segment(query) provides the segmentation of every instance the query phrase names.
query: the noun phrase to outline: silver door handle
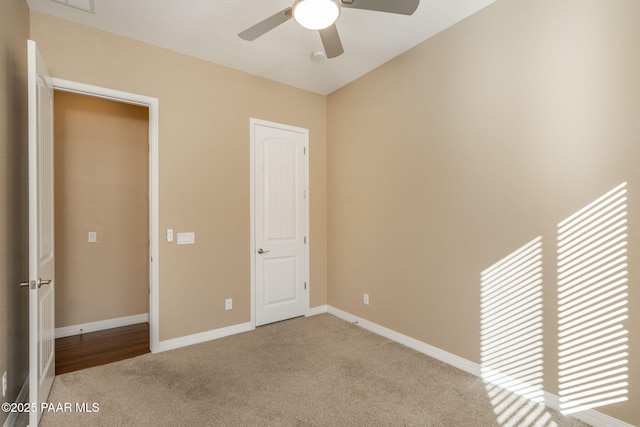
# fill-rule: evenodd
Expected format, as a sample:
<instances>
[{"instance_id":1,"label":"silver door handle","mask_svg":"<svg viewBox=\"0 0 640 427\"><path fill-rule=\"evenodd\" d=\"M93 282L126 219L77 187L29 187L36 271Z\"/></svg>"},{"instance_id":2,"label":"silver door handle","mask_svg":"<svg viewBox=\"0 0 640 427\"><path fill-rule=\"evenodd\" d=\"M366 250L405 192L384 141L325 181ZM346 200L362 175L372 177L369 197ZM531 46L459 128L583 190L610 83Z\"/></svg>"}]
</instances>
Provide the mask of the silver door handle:
<instances>
[{"instance_id":1,"label":"silver door handle","mask_svg":"<svg viewBox=\"0 0 640 427\"><path fill-rule=\"evenodd\" d=\"M262 254L270 252L271 251L267 250L266 251L261 248L260 247L257 251L258 254Z\"/></svg>"},{"instance_id":2,"label":"silver door handle","mask_svg":"<svg viewBox=\"0 0 640 427\"><path fill-rule=\"evenodd\" d=\"M51 280L42 280L40 277L37 281L33 281L23 282L19 283L19 287L29 287L32 289L39 288L43 286L44 285L48 285L53 281Z\"/></svg>"},{"instance_id":3,"label":"silver door handle","mask_svg":"<svg viewBox=\"0 0 640 427\"><path fill-rule=\"evenodd\" d=\"M51 280L42 280L40 277L37 282L37 287L39 288L43 286L44 285L48 285L53 281Z\"/></svg>"}]
</instances>

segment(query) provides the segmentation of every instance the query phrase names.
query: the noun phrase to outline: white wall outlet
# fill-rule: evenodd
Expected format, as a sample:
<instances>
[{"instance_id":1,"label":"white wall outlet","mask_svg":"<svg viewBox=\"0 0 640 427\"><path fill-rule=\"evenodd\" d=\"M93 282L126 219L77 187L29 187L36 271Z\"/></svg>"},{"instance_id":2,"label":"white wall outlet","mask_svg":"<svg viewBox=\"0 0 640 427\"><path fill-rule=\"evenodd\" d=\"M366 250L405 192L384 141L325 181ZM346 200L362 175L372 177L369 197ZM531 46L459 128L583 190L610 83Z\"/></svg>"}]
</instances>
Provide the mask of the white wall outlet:
<instances>
[{"instance_id":1,"label":"white wall outlet","mask_svg":"<svg viewBox=\"0 0 640 427\"><path fill-rule=\"evenodd\" d=\"M369 294L365 293L364 294L363 299L363 303L366 305L370 304L369 303Z\"/></svg>"},{"instance_id":2,"label":"white wall outlet","mask_svg":"<svg viewBox=\"0 0 640 427\"><path fill-rule=\"evenodd\" d=\"M170 243L174 241L174 236L173 229L167 229L167 233L166 238L168 243L169 242Z\"/></svg>"},{"instance_id":3,"label":"white wall outlet","mask_svg":"<svg viewBox=\"0 0 640 427\"><path fill-rule=\"evenodd\" d=\"M225 301L225 310L231 310L232 308L232 298L227 298Z\"/></svg>"},{"instance_id":4,"label":"white wall outlet","mask_svg":"<svg viewBox=\"0 0 640 427\"><path fill-rule=\"evenodd\" d=\"M93 243L97 242L97 233L95 232L88 232L88 241L89 243Z\"/></svg>"},{"instance_id":5,"label":"white wall outlet","mask_svg":"<svg viewBox=\"0 0 640 427\"><path fill-rule=\"evenodd\" d=\"M2 379L2 395L3 399L6 395L7 391L7 374L6 370L3 374Z\"/></svg>"}]
</instances>

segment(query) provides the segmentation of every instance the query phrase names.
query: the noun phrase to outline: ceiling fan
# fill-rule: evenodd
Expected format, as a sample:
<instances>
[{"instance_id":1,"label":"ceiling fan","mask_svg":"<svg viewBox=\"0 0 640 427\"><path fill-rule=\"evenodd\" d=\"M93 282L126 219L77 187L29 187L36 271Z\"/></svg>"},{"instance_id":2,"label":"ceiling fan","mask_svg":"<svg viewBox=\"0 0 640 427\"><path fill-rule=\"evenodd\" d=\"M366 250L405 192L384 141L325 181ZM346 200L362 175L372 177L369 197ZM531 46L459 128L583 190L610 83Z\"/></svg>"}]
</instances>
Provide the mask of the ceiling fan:
<instances>
[{"instance_id":1,"label":"ceiling fan","mask_svg":"<svg viewBox=\"0 0 640 427\"><path fill-rule=\"evenodd\" d=\"M325 52L328 58L335 58L344 52L340 38L335 23L339 16L342 7L368 10L407 15L412 15L418 7L420 0L294 0L292 5L238 34L241 39L252 41L292 18L305 28L313 30L318 30L324 47Z\"/></svg>"}]
</instances>

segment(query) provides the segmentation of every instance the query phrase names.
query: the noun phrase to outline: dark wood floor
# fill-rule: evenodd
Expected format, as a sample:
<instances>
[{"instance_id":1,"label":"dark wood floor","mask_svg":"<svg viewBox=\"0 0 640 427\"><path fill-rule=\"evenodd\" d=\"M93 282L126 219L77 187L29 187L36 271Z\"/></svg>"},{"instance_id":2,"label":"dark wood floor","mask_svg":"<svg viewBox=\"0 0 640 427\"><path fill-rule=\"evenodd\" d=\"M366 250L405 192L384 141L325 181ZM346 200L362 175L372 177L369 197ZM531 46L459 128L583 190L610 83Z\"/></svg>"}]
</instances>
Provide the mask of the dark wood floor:
<instances>
[{"instance_id":1,"label":"dark wood floor","mask_svg":"<svg viewBox=\"0 0 640 427\"><path fill-rule=\"evenodd\" d=\"M55 371L56 375L122 360L150 352L149 335L149 323L142 323L134 325L61 338L55 340L55 354L56 364Z\"/></svg>"}]
</instances>

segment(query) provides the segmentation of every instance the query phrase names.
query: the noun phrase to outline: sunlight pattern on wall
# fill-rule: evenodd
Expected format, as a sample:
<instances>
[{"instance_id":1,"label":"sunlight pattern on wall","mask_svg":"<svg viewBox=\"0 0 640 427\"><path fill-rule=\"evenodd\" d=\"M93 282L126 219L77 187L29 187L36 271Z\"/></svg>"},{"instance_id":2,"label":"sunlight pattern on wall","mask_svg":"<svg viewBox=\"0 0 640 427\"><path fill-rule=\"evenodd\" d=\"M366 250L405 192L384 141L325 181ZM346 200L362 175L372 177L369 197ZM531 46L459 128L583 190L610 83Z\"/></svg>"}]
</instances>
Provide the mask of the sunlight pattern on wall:
<instances>
[{"instance_id":1,"label":"sunlight pattern on wall","mask_svg":"<svg viewBox=\"0 0 640 427\"><path fill-rule=\"evenodd\" d=\"M542 289L542 239L538 237L481 273L481 345L482 377L496 414L498 423L503 426L555 426L543 404Z\"/></svg>"},{"instance_id":2,"label":"sunlight pattern on wall","mask_svg":"<svg viewBox=\"0 0 640 427\"><path fill-rule=\"evenodd\" d=\"M627 311L627 195L626 183L623 183L563 221L558 226L559 387L560 409L565 414L627 400L628 338L624 322L628 318Z\"/></svg>"}]
</instances>

